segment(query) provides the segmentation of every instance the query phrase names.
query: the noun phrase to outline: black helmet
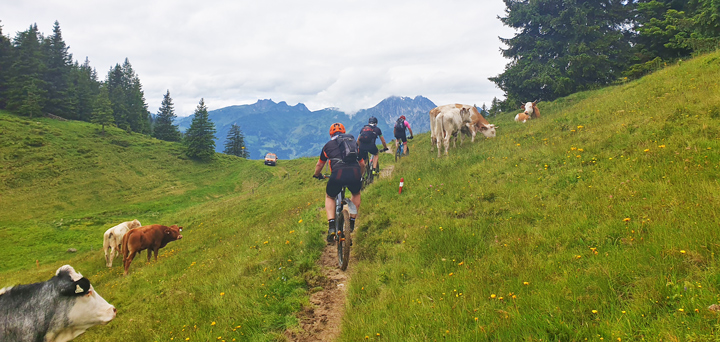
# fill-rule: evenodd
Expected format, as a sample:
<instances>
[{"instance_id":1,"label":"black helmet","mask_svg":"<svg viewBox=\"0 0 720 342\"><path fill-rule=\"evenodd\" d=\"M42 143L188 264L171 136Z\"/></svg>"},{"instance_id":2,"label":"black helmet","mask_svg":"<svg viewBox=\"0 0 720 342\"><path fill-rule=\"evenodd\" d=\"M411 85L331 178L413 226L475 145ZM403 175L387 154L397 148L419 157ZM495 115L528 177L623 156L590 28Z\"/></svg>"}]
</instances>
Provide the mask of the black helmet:
<instances>
[{"instance_id":1,"label":"black helmet","mask_svg":"<svg viewBox=\"0 0 720 342\"><path fill-rule=\"evenodd\" d=\"M376 117L372 116L371 116L368 121L369 124L376 124L378 123L378 119Z\"/></svg>"}]
</instances>

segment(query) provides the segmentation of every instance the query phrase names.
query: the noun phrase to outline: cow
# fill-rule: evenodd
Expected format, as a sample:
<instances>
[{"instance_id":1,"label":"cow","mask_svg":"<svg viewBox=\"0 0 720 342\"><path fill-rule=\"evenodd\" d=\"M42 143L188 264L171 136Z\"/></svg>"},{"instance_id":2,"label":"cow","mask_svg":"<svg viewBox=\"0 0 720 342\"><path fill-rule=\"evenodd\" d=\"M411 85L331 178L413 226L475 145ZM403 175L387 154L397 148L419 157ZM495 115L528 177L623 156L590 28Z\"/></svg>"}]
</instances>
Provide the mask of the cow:
<instances>
[{"instance_id":1,"label":"cow","mask_svg":"<svg viewBox=\"0 0 720 342\"><path fill-rule=\"evenodd\" d=\"M471 141L474 142L475 134L479 131L488 138L496 137L496 129L498 127L488 122L477 109L474 105L456 104L449 104L434 108L429 112L431 128L431 148L436 145L438 138L433 132L435 131L434 126L436 122L436 118L441 112L452 111L455 109L465 108L469 110L471 115L471 120L462 131L468 130L471 136Z\"/></svg>"},{"instance_id":2,"label":"cow","mask_svg":"<svg viewBox=\"0 0 720 342\"><path fill-rule=\"evenodd\" d=\"M38 341L51 342L62 342L69 341L83 333L92 326L110 323L116 316L116 308L100 296L94 289L89 280L76 271L69 264L58 268L53 277L47 281L31 284L8 287L0 289L0 341L32 342Z\"/></svg>"},{"instance_id":3,"label":"cow","mask_svg":"<svg viewBox=\"0 0 720 342\"><path fill-rule=\"evenodd\" d=\"M514 120L517 122L525 123L525 122L531 118L531 117L524 112L521 112L516 115Z\"/></svg>"},{"instance_id":4,"label":"cow","mask_svg":"<svg viewBox=\"0 0 720 342\"><path fill-rule=\"evenodd\" d=\"M141 223L136 219L136 220L124 222L108 229L104 234L103 243L103 249L105 254L106 266L110 269L112 266L113 260L116 256L121 254L121 248L123 236L130 230L141 226Z\"/></svg>"},{"instance_id":5,"label":"cow","mask_svg":"<svg viewBox=\"0 0 720 342\"><path fill-rule=\"evenodd\" d=\"M459 134L462 128L472 122L470 116L471 116L469 108L455 108L451 109L445 110L438 114L435 119L434 131L434 135L437 139L438 158L441 154L441 149L440 144L442 138L445 148L445 154L448 155L449 145L450 140L454 134ZM460 137L462 140L462 135Z\"/></svg>"},{"instance_id":6,"label":"cow","mask_svg":"<svg viewBox=\"0 0 720 342\"><path fill-rule=\"evenodd\" d=\"M129 267L132 261L138 252L147 249L147 259L149 263L153 251L157 262L158 250L164 247L170 242L177 240L182 239L182 227L175 225L169 227L157 224L137 228L127 232L123 238L122 246L124 269L124 275L128 274Z\"/></svg>"},{"instance_id":7,"label":"cow","mask_svg":"<svg viewBox=\"0 0 720 342\"><path fill-rule=\"evenodd\" d=\"M537 108L537 103L539 103L539 100L537 100L533 102L527 102L522 109L524 108L524 114L528 116L533 119L537 119L540 118L540 111L538 107Z\"/></svg>"}]
</instances>

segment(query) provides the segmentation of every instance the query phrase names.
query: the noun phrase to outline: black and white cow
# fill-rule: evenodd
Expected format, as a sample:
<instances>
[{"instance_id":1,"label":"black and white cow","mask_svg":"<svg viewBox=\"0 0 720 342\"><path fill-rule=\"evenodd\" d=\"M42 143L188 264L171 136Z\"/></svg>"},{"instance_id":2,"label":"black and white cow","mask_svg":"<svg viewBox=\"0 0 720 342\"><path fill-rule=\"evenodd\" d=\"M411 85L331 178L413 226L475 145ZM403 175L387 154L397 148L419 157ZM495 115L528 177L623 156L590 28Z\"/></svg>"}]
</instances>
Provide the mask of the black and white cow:
<instances>
[{"instance_id":1,"label":"black and white cow","mask_svg":"<svg viewBox=\"0 0 720 342\"><path fill-rule=\"evenodd\" d=\"M88 279L84 277L70 266L66 265L58 269L55 276L48 281L25 285L20 285L0 289L0 341L37 342L63 342L72 340L90 327L101 324L106 324L116 317L116 309L99 295L95 291Z\"/></svg>"}]
</instances>

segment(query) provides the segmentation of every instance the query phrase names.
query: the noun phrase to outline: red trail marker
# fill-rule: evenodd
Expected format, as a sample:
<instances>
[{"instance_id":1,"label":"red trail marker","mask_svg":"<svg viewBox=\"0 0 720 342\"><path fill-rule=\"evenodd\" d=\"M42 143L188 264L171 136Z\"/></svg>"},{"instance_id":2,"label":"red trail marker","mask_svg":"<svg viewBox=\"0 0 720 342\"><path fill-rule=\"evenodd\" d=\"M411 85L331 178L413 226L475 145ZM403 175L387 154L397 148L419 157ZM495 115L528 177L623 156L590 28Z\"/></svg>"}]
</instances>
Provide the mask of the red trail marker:
<instances>
[{"instance_id":1,"label":"red trail marker","mask_svg":"<svg viewBox=\"0 0 720 342\"><path fill-rule=\"evenodd\" d=\"M401 178L399 185L399 194L401 194L402 193L402 189L404 184L404 178Z\"/></svg>"}]
</instances>

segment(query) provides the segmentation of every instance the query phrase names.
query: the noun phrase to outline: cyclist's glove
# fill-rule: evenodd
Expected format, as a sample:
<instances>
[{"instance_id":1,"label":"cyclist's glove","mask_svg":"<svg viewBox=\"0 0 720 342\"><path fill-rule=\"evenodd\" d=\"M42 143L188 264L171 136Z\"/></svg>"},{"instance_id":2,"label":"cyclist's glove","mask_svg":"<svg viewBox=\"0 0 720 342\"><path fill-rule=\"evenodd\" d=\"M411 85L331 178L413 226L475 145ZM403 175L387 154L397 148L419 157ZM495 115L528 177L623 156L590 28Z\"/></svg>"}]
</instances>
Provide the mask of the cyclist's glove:
<instances>
[{"instance_id":1,"label":"cyclist's glove","mask_svg":"<svg viewBox=\"0 0 720 342\"><path fill-rule=\"evenodd\" d=\"M386 147L382 150L380 151L383 152L384 152L389 150L390 149Z\"/></svg>"},{"instance_id":2,"label":"cyclist's glove","mask_svg":"<svg viewBox=\"0 0 720 342\"><path fill-rule=\"evenodd\" d=\"M412 140L413 138L413 136L410 136L408 139Z\"/></svg>"},{"instance_id":3,"label":"cyclist's glove","mask_svg":"<svg viewBox=\"0 0 720 342\"><path fill-rule=\"evenodd\" d=\"M325 177L321 174L319 175L313 175L313 178L320 179L318 180L323 180L324 178Z\"/></svg>"}]
</instances>

